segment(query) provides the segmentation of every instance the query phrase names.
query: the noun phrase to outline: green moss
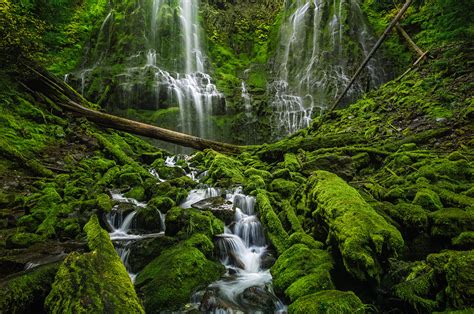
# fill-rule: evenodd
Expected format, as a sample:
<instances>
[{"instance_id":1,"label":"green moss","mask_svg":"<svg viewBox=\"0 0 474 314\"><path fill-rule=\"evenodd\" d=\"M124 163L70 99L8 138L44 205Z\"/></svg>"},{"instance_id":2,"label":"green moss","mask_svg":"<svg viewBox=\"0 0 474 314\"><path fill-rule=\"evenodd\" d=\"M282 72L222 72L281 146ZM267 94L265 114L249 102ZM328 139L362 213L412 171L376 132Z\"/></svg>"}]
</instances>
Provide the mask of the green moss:
<instances>
[{"instance_id":1,"label":"green moss","mask_svg":"<svg viewBox=\"0 0 474 314\"><path fill-rule=\"evenodd\" d=\"M44 301L50 290L56 273L59 267L58 263L55 263L38 267L31 271L19 276L4 282L0 285L0 312L5 313L25 313L38 312L42 310Z\"/></svg>"},{"instance_id":2,"label":"green moss","mask_svg":"<svg viewBox=\"0 0 474 314\"><path fill-rule=\"evenodd\" d=\"M16 248L25 248L29 247L34 244L37 243L44 241L44 238L39 235L32 233L27 233L17 232L19 233L15 233L6 239L6 244L7 248L13 249Z\"/></svg>"},{"instance_id":3,"label":"green moss","mask_svg":"<svg viewBox=\"0 0 474 314\"><path fill-rule=\"evenodd\" d=\"M288 197L292 195L296 189L298 185L294 182L290 181L280 178L277 179L274 179L271 183L270 187L271 191L276 192L285 197Z\"/></svg>"},{"instance_id":4,"label":"green moss","mask_svg":"<svg viewBox=\"0 0 474 314\"><path fill-rule=\"evenodd\" d=\"M174 201L171 198L167 197L158 196L153 198L147 203L147 207L149 207L154 208L159 210L163 213L167 213L170 209L176 205Z\"/></svg>"},{"instance_id":5,"label":"green moss","mask_svg":"<svg viewBox=\"0 0 474 314\"><path fill-rule=\"evenodd\" d=\"M46 299L45 306L48 311L53 313L74 312L111 312L134 313L144 313L131 281L125 268L115 250L106 231L101 229L97 216L93 216L83 229L87 234L87 242L91 252L82 254L76 253L71 253L60 267L50 293Z\"/></svg>"},{"instance_id":6,"label":"green moss","mask_svg":"<svg viewBox=\"0 0 474 314\"><path fill-rule=\"evenodd\" d=\"M284 229L282 224L274 210L266 193L262 191L258 191L256 202L256 211L258 212L261 222L265 226L269 239L279 254L283 253L287 247L288 234Z\"/></svg>"},{"instance_id":7,"label":"green moss","mask_svg":"<svg viewBox=\"0 0 474 314\"><path fill-rule=\"evenodd\" d=\"M474 248L474 231L466 231L468 232L463 232L456 237L452 239L452 244L457 247L464 248Z\"/></svg>"},{"instance_id":8,"label":"green moss","mask_svg":"<svg viewBox=\"0 0 474 314\"><path fill-rule=\"evenodd\" d=\"M301 166L298 159L296 155L291 153L288 153L284 155L283 167L288 169L292 172L296 172L300 170L301 168Z\"/></svg>"},{"instance_id":9,"label":"green moss","mask_svg":"<svg viewBox=\"0 0 474 314\"><path fill-rule=\"evenodd\" d=\"M457 309L470 308L472 307L474 300L474 250L469 251L453 253L444 267L446 274L447 286L445 290L448 302L447 301L448 307Z\"/></svg>"},{"instance_id":10,"label":"green moss","mask_svg":"<svg viewBox=\"0 0 474 314\"><path fill-rule=\"evenodd\" d=\"M281 254L271 269L274 287L277 292L284 292L287 297L293 302L300 297L322 290L332 289L334 287L331 279L330 272L333 266L331 257L326 251L315 249L309 249L305 244L295 244Z\"/></svg>"},{"instance_id":11,"label":"green moss","mask_svg":"<svg viewBox=\"0 0 474 314\"><path fill-rule=\"evenodd\" d=\"M187 209L183 209L179 207L175 207L167 212L166 221L166 235L172 236L176 236L182 239L191 237L194 233L203 233L211 238L215 235L220 234L224 232L224 223L218 219L209 211L203 211L191 208Z\"/></svg>"},{"instance_id":12,"label":"green moss","mask_svg":"<svg viewBox=\"0 0 474 314\"><path fill-rule=\"evenodd\" d=\"M389 213L390 217L394 218L397 222L401 223L403 227L408 229L417 233L421 230L426 230L428 226L428 214L429 212L419 205L415 205L402 202L390 209Z\"/></svg>"},{"instance_id":13,"label":"green moss","mask_svg":"<svg viewBox=\"0 0 474 314\"><path fill-rule=\"evenodd\" d=\"M316 171L309 181L307 188L310 208L314 209L313 216L326 224L329 229L328 240L337 246L341 254L346 270L356 278L363 280L373 279L378 281L382 272L381 261L390 256L396 256L404 246L404 242L398 230L386 222L384 218L375 212L373 208L364 201L357 191L335 175L325 171Z\"/></svg>"},{"instance_id":14,"label":"green moss","mask_svg":"<svg viewBox=\"0 0 474 314\"><path fill-rule=\"evenodd\" d=\"M302 232L303 228L300 221L296 215L294 207L293 207L289 201L285 200L282 203L282 207L286 215L286 217L291 226L291 229L295 232L299 232L305 234Z\"/></svg>"},{"instance_id":15,"label":"green moss","mask_svg":"<svg viewBox=\"0 0 474 314\"><path fill-rule=\"evenodd\" d=\"M220 277L225 270L223 266L219 263L207 260L203 253L194 247L185 245L180 245L166 250L143 269L136 278L136 287L143 293L144 301L144 305L147 312L154 312L168 310L178 310L189 301L193 293L199 288L203 288Z\"/></svg>"},{"instance_id":16,"label":"green moss","mask_svg":"<svg viewBox=\"0 0 474 314\"><path fill-rule=\"evenodd\" d=\"M112 208L112 203L110 198L107 194L103 193L102 193L98 195L97 195L96 199L97 201L97 205L99 209L106 213L110 212Z\"/></svg>"},{"instance_id":17,"label":"green moss","mask_svg":"<svg viewBox=\"0 0 474 314\"><path fill-rule=\"evenodd\" d=\"M438 195L434 192L428 189L423 189L419 191L418 191L413 201L413 204L418 205L419 205L425 209L432 211L438 210L442 208L443 206Z\"/></svg>"},{"instance_id":18,"label":"green moss","mask_svg":"<svg viewBox=\"0 0 474 314\"><path fill-rule=\"evenodd\" d=\"M299 243L306 245L308 248L313 249L322 249L324 245L323 243L318 241L314 240L314 238L307 234L303 232L299 231L292 234L291 235L288 240L288 245L292 246Z\"/></svg>"},{"instance_id":19,"label":"green moss","mask_svg":"<svg viewBox=\"0 0 474 314\"><path fill-rule=\"evenodd\" d=\"M353 292L346 292L334 290L327 290L304 296L300 298L290 305L288 309L289 313L300 314L312 313L316 314L335 313L363 313L366 311L366 307Z\"/></svg>"},{"instance_id":20,"label":"green moss","mask_svg":"<svg viewBox=\"0 0 474 314\"><path fill-rule=\"evenodd\" d=\"M133 187L130 191L129 191L126 193L125 194L126 197L135 199L139 201L142 201L146 199L145 190L146 189L142 186L141 185Z\"/></svg>"},{"instance_id":21,"label":"green moss","mask_svg":"<svg viewBox=\"0 0 474 314\"><path fill-rule=\"evenodd\" d=\"M463 232L468 231L472 231L474 224L474 216L473 214L463 210L455 208L448 209L439 210L430 214L431 224L431 235L437 237L441 237L447 239L457 236Z\"/></svg>"},{"instance_id":22,"label":"green moss","mask_svg":"<svg viewBox=\"0 0 474 314\"><path fill-rule=\"evenodd\" d=\"M266 187L265 181L264 180L261 176L257 175L251 175L246 181L243 188L244 188L245 193L250 194L252 191L260 189L265 189Z\"/></svg>"},{"instance_id":23,"label":"green moss","mask_svg":"<svg viewBox=\"0 0 474 314\"><path fill-rule=\"evenodd\" d=\"M255 175L261 177L265 182L266 183L270 183L272 180L272 174L269 172L265 170L256 169L252 167L246 169L244 173L245 176L249 178Z\"/></svg>"},{"instance_id":24,"label":"green moss","mask_svg":"<svg viewBox=\"0 0 474 314\"><path fill-rule=\"evenodd\" d=\"M211 152L207 155L211 154L213 158L209 166L209 176L212 180L214 182L221 186L226 187L231 186L237 184L241 184L245 182L242 170L243 166L239 161L232 158L219 153Z\"/></svg>"}]
</instances>

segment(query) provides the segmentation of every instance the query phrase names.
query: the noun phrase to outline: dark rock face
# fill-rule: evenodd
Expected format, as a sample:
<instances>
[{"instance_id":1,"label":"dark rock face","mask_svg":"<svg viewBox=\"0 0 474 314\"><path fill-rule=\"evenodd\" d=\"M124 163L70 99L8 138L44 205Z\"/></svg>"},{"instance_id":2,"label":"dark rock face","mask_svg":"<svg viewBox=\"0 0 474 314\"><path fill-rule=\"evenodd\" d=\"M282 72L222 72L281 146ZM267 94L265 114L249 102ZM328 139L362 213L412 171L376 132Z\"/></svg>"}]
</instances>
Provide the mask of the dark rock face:
<instances>
[{"instance_id":1,"label":"dark rock face","mask_svg":"<svg viewBox=\"0 0 474 314\"><path fill-rule=\"evenodd\" d=\"M202 210L208 210L212 212L217 218L225 222L226 225L230 224L233 220L235 212L231 202L227 200L220 196L216 196L218 197L213 197L202 200L191 205L194 208Z\"/></svg>"}]
</instances>

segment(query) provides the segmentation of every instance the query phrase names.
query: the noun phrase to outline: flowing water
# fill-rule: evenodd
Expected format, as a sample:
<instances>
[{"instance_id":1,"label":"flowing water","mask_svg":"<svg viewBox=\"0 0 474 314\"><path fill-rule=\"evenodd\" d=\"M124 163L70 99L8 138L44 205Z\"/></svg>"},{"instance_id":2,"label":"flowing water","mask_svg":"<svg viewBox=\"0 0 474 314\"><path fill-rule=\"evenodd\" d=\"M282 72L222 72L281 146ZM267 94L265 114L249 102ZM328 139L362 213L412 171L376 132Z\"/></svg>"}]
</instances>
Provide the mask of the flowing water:
<instances>
[{"instance_id":1,"label":"flowing water","mask_svg":"<svg viewBox=\"0 0 474 314\"><path fill-rule=\"evenodd\" d=\"M274 63L276 76L274 81L269 85L269 91L273 96L272 105L274 109L274 133L280 136L293 133L309 125L312 117L328 108L350 80L353 73L375 43L358 1L350 0L286 0L284 10L289 13L284 17L280 30L280 43ZM375 58L369 64L364 74L350 90L345 100L352 100L368 88L372 88L382 83L386 76L381 62Z\"/></svg>"}]
</instances>

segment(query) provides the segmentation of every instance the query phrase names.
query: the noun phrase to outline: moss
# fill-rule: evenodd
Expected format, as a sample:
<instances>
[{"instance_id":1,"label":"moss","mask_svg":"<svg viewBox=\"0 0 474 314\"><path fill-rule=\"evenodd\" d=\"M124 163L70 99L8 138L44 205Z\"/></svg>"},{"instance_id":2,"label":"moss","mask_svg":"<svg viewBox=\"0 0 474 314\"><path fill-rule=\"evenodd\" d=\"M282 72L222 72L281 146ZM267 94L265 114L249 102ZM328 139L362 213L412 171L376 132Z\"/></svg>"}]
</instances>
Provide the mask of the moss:
<instances>
[{"instance_id":1,"label":"moss","mask_svg":"<svg viewBox=\"0 0 474 314\"><path fill-rule=\"evenodd\" d=\"M314 238L309 235L305 233L300 231L301 232L296 232L292 234L291 235L288 240L288 245L292 246L299 243L306 245L309 249L322 249L324 245L323 243L318 241L314 240Z\"/></svg>"},{"instance_id":2,"label":"moss","mask_svg":"<svg viewBox=\"0 0 474 314\"><path fill-rule=\"evenodd\" d=\"M177 188L171 185L172 184L168 181L169 182L164 182L150 186L149 191L146 193L149 194L153 197L167 197L169 198L177 204L181 203L188 195L188 191L185 189L181 188Z\"/></svg>"},{"instance_id":3,"label":"moss","mask_svg":"<svg viewBox=\"0 0 474 314\"><path fill-rule=\"evenodd\" d=\"M316 314L335 313L363 313L366 311L366 307L353 292L346 292L334 290L327 290L304 296L300 298L290 305L288 309L289 313L300 314L312 313Z\"/></svg>"},{"instance_id":4,"label":"moss","mask_svg":"<svg viewBox=\"0 0 474 314\"><path fill-rule=\"evenodd\" d=\"M246 169L244 173L245 176L249 178L255 175L261 177L265 182L266 183L270 183L272 180L272 174L269 172L265 170L256 169L252 167Z\"/></svg>"},{"instance_id":5,"label":"moss","mask_svg":"<svg viewBox=\"0 0 474 314\"><path fill-rule=\"evenodd\" d=\"M147 207L149 207L157 209L161 212L163 213L167 213L170 209L176 205L176 204L171 198L167 197L158 196L153 198L147 203Z\"/></svg>"},{"instance_id":6,"label":"moss","mask_svg":"<svg viewBox=\"0 0 474 314\"><path fill-rule=\"evenodd\" d=\"M212 152L212 160L209 166L209 176L212 180L212 182L218 183L218 185L225 187L231 186L237 184L241 184L245 182L242 170L243 166L240 162L232 158L219 153Z\"/></svg>"},{"instance_id":7,"label":"moss","mask_svg":"<svg viewBox=\"0 0 474 314\"><path fill-rule=\"evenodd\" d=\"M296 189L297 188L297 184L291 181L290 181L280 178L273 180L270 186L271 191L276 192L285 197L288 197L292 195Z\"/></svg>"},{"instance_id":8,"label":"moss","mask_svg":"<svg viewBox=\"0 0 474 314\"><path fill-rule=\"evenodd\" d=\"M284 229L282 224L274 210L266 193L262 191L258 191L256 202L256 210L258 213L262 223L265 227L269 239L279 254L283 253L287 247L288 234Z\"/></svg>"},{"instance_id":9,"label":"moss","mask_svg":"<svg viewBox=\"0 0 474 314\"><path fill-rule=\"evenodd\" d=\"M58 262L51 264L38 267L24 274L4 282L0 286L0 312L5 313L26 313L39 312L43 310L43 303L51 288L54 278L59 266Z\"/></svg>"},{"instance_id":10,"label":"moss","mask_svg":"<svg viewBox=\"0 0 474 314\"><path fill-rule=\"evenodd\" d=\"M165 160L161 158L159 158L154 161L151 166L153 168L157 171L161 179L167 180L180 177L185 175L185 171L180 167L174 166L168 166L165 164Z\"/></svg>"},{"instance_id":11,"label":"moss","mask_svg":"<svg viewBox=\"0 0 474 314\"><path fill-rule=\"evenodd\" d=\"M468 231L472 231L474 224L474 216L473 214L463 210L455 208L451 208L449 209L444 209L434 212L430 214L431 224L431 235L437 237L448 239L457 236L463 232Z\"/></svg>"},{"instance_id":12,"label":"moss","mask_svg":"<svg viewBox=\"0 0 474 314\"><path fill-rule=\"evenodd\" d=\"M124 173L119 176L118 183L123 186L133 186L143 184L143 181L141 177L138 173Z\"/></svg>"},{"instance_id":13,"label":"moss","mask_svg":"<svg viewBox=\"0 0 474 314\"><path fill-rule=\"evenodd\" d=\"M401 202L395 206L390 209L389 213L390 217L394 218L398 222L405 228L413 232L419 233L419 232L428 228L428 216L429 212L420 206Z\"/></svg>"},{"instance_id":14,"label":"moss","mask_svg":"<svg viewBox=\"0 0 474 314\"><path fill-rule=\"evenodd\" d=\"M312 293L322 290L332 289L334 287L331 279L330 272L333 266L331 257L327 252L319 249L309 249L305 244L295 244L281 254L270 270L274 279L274 287L277 292L284 292L287 297L293 302L300 297Z\"/></svg>"},{"instance_id":15,"label":"moss","mask_svg":"<svg viewBox=\"0 0 474 314\"><path fill-rule=\"evenodd\" d=\"M351 187L336 175L325 171L317 171L310 178L307 188L310 208L314 209L313 216L326 224L329 229L328 239L330 243L336 244L342 257L346 270L356 278L363 280L373 279L378 281L382 272L381 263L390 256L396 256L404 246L404 242L398 230L391 225L370 206L366 203L355 189Z\"/></svg>"},{"instance_id":16,"label":"moss","mask_svg":"<svg viewBox=\"0 0 474 314\"><path fill-rule=\"evenodd\" d=\"M141 186L136 186L134 187L129 191L125 193L125 195L126 197L135 199L139 201L144 201L146 198L145 189L144 187L140 185Z\"/></svg>"},{"instance_id":17,"label":"moss","mask_svg":"<svg viewBox=\"0 0 474 314\"><path fill-rule=\"evenodd\" d=\"M418 205L419 205L424 208L431 211L435 211L441 209L443 206L438 195L434 192L428 189L423 189L419 191L418 191L413 201L413 204Z\"/></svg>"},{"instance_id":18,"label":"moss","mask_svg":"<svg viewBox=\"0 0 474 314\"><path fill-rule=\"evenodd\" d=\"M27 233L17 232L19 233L15 233L6 239L6 247L11 249L18 248L25 248L29 247L34 244L37 243L44 241L44 238L39 235L32 233Z\"/></svg>"},{"instance_id":19,"label":"moss","mask_svg":"<svg viewBox=\"0 0 474 314\"><path fill-rule=\"evenodd\" d=\"M99 209L106 213L110 212L112 208L112 203L110 198L107 194L103 193L102 193L98 195L97 195L96 199L97 201L97 205Z\"/></svg>"},{"instance_id":20,"label":"moss","mask_svg":"<svg viewBox=\"0 0 474 314\"><path fill-rule=\"evenodd\" d=\"M459 248L463 248L470 249L474 248L474 231L466 231L468 232L463 232L456 237L452 239L452 245Z\"/></svg>"},{"instance_id":21,"label":"moss","mask_svg":"<svg viewBox=\"0 0 474 314\"><path fill-rule=\"evenodd\" d=\"M474 303L474 250L469 251L452 253L445 267L447 286L445 290L447 298L448 307L458 309L471 308Z\"/></svg>"},{"instance_id":22,"label":"moss","mask_svg":"<svg viewBox=\"0 0 474 314\"><path fill-rule=\"evenodd\" d=\"M291 229L295 232L302 232L303 228L300 221L296 215L294 207L293 207L289 201L285 200L282 203L282 207L286 215L286 217L291 226Z\"/></svg>"},{"instance_id":23,"label":"moss","mask_svg":"<svg viewBox=\"0 0 474 314\"><path fill-rule=\"evenodd\" d=\"M288 169L292 172L296 172L300 170L301 168L301 166L298 159L296 155L291 153L288 153L284 155L283 167Z\"/></svg>"},{"instance_id":24,"label":"moss","mask_svg":"<svg viewBox=\"0 0 474 314\"><path fill-rule=\"evenodd\" d=\"M167 310L178 310L189 301L193 293L199 288L203 288L220 277L225 271L223 265L206 259L205 255L195 247L182 244L166 250L143 269L136 278L136 287L143 293L144 305L147 312L155 312Z\"/></svg>"},{"instance_id":25,"label":"moss","mask_svg":"<svg viewBox=\"0 0 474 314\"><path fill-rule=\"evenodd\" d=\"M45 304L46 310L53 313L72 312L111 312L144 313L126 270L115 250L106 231L101 228L97 216L93 215L84 228L87 235L87 243L91 252L83 254L71 253L60 267L53 284L52 289L46 300Z\"/></svg>"},{"instance_id":26,"label":"moss","mask_svg":"<svg viewBox=\"0 0 474 314\"><path fill-rule=\"evenodd\" d=\"M175 207L168 211L166 218L166 235L172 236L176 236L182 239L191 237L194 233L202 233L212 238L213 236L224 232L224 223L218 219L209 211L201 211L193 208L185 209L179 207Z\"/></svg>"},{"instance_id":27,"label":"moss","mask_svg":"<svg viewBox=\"0 0 474 314\"><path fill-rule=\"evenodd\" d=\"M245 193L250 194L252 191L260 189L265 189L266 187L265 181L264 180L261 176L257 175L251 175L246 181L243 187Z\"/></svg>"}]
</instances>

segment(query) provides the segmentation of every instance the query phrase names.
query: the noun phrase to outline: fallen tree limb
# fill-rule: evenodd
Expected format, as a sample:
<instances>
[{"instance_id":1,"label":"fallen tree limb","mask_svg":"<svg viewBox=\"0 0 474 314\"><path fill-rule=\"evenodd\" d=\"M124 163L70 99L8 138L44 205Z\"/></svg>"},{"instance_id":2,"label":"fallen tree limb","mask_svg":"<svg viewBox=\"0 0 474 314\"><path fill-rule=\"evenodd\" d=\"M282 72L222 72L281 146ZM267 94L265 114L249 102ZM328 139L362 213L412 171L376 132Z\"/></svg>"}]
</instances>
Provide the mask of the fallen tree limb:
<instances>
[{"instance_id":1,"label":"fallen tree limb","mask_svg":"<svg viewBox=\"0 0 474 314\"><path fill-rule=\"evenodd\" d=\"M225 153L240 153L244 147L201 138L194 136L170 130L109 114L89 108L89 102L64 82L58 79L45 70L36 66L27 65L28 69L32 72L28 79L21 83L32 93L50 99L63 110L71 112L79 116L84 117L91 121L107 127L151 138L156 139L199 150L210 149Z\"/></svg>"}]
</instances>

